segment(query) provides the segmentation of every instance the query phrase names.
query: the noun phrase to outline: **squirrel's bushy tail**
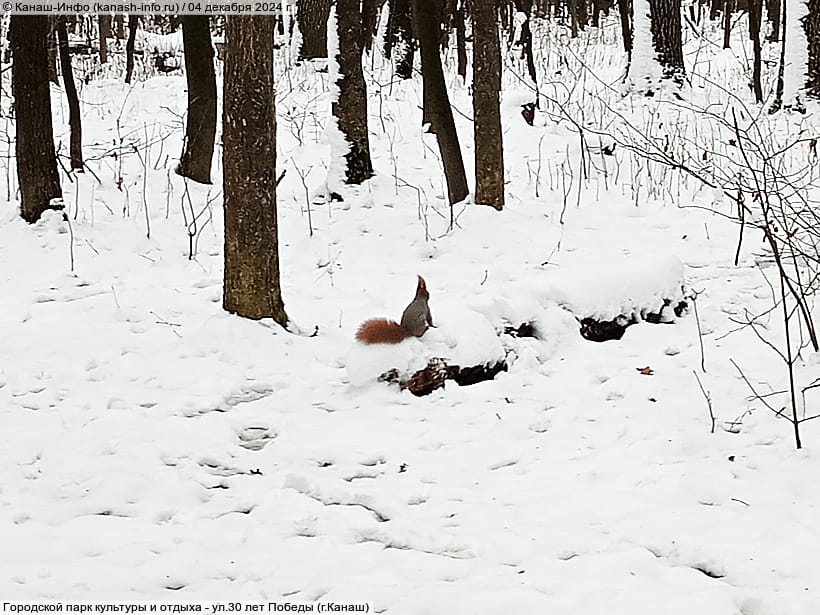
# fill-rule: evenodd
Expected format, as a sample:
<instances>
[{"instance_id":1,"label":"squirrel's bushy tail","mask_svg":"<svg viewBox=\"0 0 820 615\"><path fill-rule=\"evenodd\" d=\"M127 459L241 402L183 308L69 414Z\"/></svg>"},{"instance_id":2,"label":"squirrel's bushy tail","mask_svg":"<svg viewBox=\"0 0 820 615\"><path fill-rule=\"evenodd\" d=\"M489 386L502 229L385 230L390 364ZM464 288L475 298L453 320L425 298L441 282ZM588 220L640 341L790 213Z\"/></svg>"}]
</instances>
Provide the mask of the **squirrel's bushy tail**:
<instances>
[{"instance_id":1,"label":"squirrel's bushy tail","mask_svg":"<svg viewBox=\"0 0 820 615\"><path fill-rule=\"evenodd\" d=\"M408 334L400 324L394 321L381 318L383 319L373 319L365 321L359 328L355 336L358 341L367 344L383 343L396 344L407 338Z\"/></svg>"}]
</instances>

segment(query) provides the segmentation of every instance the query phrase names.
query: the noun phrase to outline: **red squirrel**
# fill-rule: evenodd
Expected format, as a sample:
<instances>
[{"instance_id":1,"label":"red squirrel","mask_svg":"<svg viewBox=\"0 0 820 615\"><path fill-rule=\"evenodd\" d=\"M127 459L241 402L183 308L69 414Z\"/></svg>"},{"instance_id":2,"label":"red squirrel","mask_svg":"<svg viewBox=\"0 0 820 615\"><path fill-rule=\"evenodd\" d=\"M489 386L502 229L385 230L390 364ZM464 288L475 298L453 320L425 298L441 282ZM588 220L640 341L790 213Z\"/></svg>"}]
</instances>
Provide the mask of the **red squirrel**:
<instances>
[{"instance_id":1,"label":"red squirrel","mask_svg":"<svg viewBox=\"0 0 820 615\"><path fill-rule=\"evenodd\" d=\"M428 328L433 326L432 318L428 303L429 296L424 278L419 275L415 298L404 310L400 323L386 319L371 319L364 322L359 328L355 336L358 341L368 344L383 343L396 344L411 336L421 337Z\"/></svg>"}]
</instances>

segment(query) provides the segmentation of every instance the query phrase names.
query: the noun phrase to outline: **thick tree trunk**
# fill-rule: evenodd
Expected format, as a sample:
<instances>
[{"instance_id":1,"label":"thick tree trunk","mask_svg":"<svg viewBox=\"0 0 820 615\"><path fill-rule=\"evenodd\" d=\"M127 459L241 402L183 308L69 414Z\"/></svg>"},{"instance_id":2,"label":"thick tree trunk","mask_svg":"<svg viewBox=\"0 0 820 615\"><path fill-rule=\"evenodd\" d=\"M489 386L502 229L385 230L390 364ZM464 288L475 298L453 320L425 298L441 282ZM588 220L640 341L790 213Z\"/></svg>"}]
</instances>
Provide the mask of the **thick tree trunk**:
<instances>
[{"instance_id":1,"label":"thick tree trunk","mask_svg":"<svg viewBox=\"0 0 820 615\"><path fill-rule=\"evenodd\" d=\"M79 100L73 73L67 35L66 23L63 17L58 17L56 24L63 82L69 109L70 143L70 165L73 170L82 171L84 167L82 149L82 126Z\"/></svg>"},{"instance_id":2,"label":"thick tree trunk","mask_svg":"<svg viewBox=\"0 0 820 615\"><path fill-rule=\"evenodd\" d=\"M395 55L394 60L395 71L397 76L403 79L410 79L412 75L415 50L415 43L412 28L410 0L390 0L387 37L385 42L386 48L386 55L390 56Z\"/></svg>"},{"instance_id":3,"label":"thick tree trunk","mask_svg":"<svg viewBox=\"0 0 820 615\"><path fill-rule=\"evenodd\" d=\"M133 76L134 64L135 39L139 20L139 15L130 14L128 22L129 30L128 39L126 45L126 73L125 82L130 84Z\"/></svg>"},{"instance_id":4,"label":"thick tree trunk","mask_svg":"<svg viewBox=\"0 0 820 615\"><path fill-rule=\"evenodd\" d=\"M749 0L748 18L749 20L749 36L753 46L753 65L752 86L757 104L763 102L763 96L761 80L761 71L762 63L760 33L762 17L762 8L763 0Z\"/></svg>"},{"instance_id":5,"label":"thick tree trunk","mask_svg":"<svg viewBox=\"0 0 820 615\"><path fill-rule=\"evenodd\" d=\"M499 94L501 87L501 64L500 43L498 33L497 0L479 0L473 3L473 33L474 45L473 68L474 81L473 88L474 126L475 143L476 203L490 205L501 211L504 204L504 171L502 133L499 103Z\"/></svg>"},{"instance_id":6,"label":"thick tree trunk","mask_svg":"<svg viewBox=\"0 0 820 615\"><path fill-rule=\"evenodd\" d=\"M224 71L223 140L223 188L225 226L223 306L226 310L251 319L272 318L284 327L289 321L281 298L276 201L276 127L273 48L274 16L230 16L226 16L226 41Z\"/></svg>"},{"instance_id":7,"label":"thick tree trunk","mask_svg":"<svg viewBox=\"0 0 820 615\"><path fill-rule=\"evenodd\" d=\"M176 172L180 175L201 183L211 184L210 176L216 130L216 117L217 109L215 76L213 60L214 54L209 25L209 17L204 15L182 15L183 40L188 96L186 127L184 149Z\"/></svg>"},{"instance_id":8,"label":"thick tree trunk","mask_svg":"<svg viewBox=\"0 0 820 615\"><path fill-rule=\"evenodd\" d=\"M439 42L441 35L441 26L442 6L440 0L412 0L413 21L418 38L421 53L424 107L423 117L430 123L432 130L436 135L442 159L450 204L464 200L468 193L467 180L457 134L447 92L439 51Z\"/></svg>"},{"instance_id":9,"label":"thick tree trunk","mask_svg":"<svg viewBox=\"0 0 820 615\"><path fill-rule=\"evenodd\" d=\"M339 44L338 62L340 77L337 81L339 92L338 100L331 105L333 114L337 119L339 128L351 146L346 156L346 184L359 184L373 176L373 171L369 148L366 87L362 67L362 47L361 43L362 17L360 10L360 0L337 0L337 28Z\"/></svg>"},{"instance_id":10,"label":"thick tree trunk","mask_svg":"<svg viewBox=\"0 0 820 615\"><path fill-rule=\"evenodd\" d=\"M112 19L110 15L99 15L98 21L99 35L99 56L101 65L108 62L108 51L107 42L111 35L111 31Z\"/></svg>"},{"instance_id":11,"label":"thick tree trunk","mask_svg":"<svg viewBox=\"0 0 820 615\"><path fill-rule=\"evenodd\" d=\"M806 86L807 90L807 94L813 97L820 97L820 0L807 0L808 12L804 20L804 26L808 43L808 65Z\"/></svg>"},{"instance_id":12,"label":"thick tree trunk","mask_svg":"<svg viewBox=\"0 0 820 615\"><path fill-rule=\"evenodd\" d=\"M327 58L328 53L327 44L327 26L332 0L297 0L297 19L302 38L301 48L299 54L299 59L306 59Z\"/></svg>"},{"instance_id":13,"label":"thick tree trunk","mask_svg":"<svg viewBox=\"0 0 820 615\"><path fill-rule=\"evenodd\" d=\"M13 55L12 76L12 88L16 118L16 145L15 156L21 196L21 215L27 222L34 223L47 209L62 209L62 203L51 200L62 196L53 139L47 46L50 19L46 16L26 16L12 15L9 29L9 38Z\"/></svg>"},{"instance_id":14,"label":"thick tree trunk","mask_svg":"<svg viewBox=\"0 0 820 615\"><path fill-rule=\"evenodd\" d=\"M659 61L664 71L664 77L682 85L685 77L685 70L683 60L681 18L681 0L649 0L651 27L654 47Z\"/></svg>"}]
</instances>

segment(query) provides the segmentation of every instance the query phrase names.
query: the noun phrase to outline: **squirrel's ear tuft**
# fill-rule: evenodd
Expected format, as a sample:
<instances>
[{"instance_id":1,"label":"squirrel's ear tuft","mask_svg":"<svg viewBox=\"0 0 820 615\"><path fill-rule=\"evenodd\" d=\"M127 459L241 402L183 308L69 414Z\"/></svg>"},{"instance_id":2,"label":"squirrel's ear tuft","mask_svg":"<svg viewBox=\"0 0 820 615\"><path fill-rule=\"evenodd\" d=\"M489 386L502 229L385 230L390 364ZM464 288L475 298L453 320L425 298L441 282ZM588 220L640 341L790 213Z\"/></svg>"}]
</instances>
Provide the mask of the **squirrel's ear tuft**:
<instances>
[{"instance_id":1,"label":"squirrel's ear tuft","mask_svg":"<svg viewBox=\"0 0 820 615\"><path fill-rule=\"evenodd\" d=\"M426 290L426 283L424 279L421 275L417 275L418 279L418 287L421 289Z\"/></svg>"}]
</instances>

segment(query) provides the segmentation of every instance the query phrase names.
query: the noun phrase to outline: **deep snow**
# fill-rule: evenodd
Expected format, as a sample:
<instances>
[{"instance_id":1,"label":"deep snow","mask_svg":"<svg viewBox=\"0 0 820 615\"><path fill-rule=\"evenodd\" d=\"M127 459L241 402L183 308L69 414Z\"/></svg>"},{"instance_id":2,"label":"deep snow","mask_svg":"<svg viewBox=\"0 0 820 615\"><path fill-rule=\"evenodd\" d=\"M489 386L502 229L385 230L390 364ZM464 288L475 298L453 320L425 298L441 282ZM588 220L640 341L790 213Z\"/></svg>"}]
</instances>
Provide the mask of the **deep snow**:
<instances>
[{"instance_id":1,"label":"deep snow","mask_svg":"<svg viewBox=\"0 0 820 615\"><path fill-rule=\"evenodd\" d=\"M771 294L755 265L759 237L745 241L740 266L733 266L737 227L705 208L719 207L712 192L678 182L676 199L635 187L634 161L621 151L578 192L577 136L542 113L534 128L522 122L516 101L526 98L526 88L507 75L504 92L508 203L503 213L469 204L456 205L452 231L433 138L419 130L420 83L389 83L389 70L376 59L368 66L375 179L335 204L320 198L328 173L328 76L307 63L278 75L279 167L288 171L278 192L283 292L288 313L305 335L286 333L273 323L245 321L221 310L222 227L219 163L213 188L189 185L190 202L172 168L181 147L184 77L156 77L129 87L114 81L93 81L83 88L86 155L101 184L90 173L64 181L67 221L52 213L31 227L18 218L14 199L0 204L0 418L6 443L0 450L0 594L4 599L145 600L358 600L383 613L532 613L710 615L814 615L820 600L818 425L804 424L805 449L795 452L789 425L759 406L728 359L735 359L762 390L782 388L784 368L747 328L736 332L735 315L766 309ZM430 354L468 363L506 357L511 369L490 382L462 388L451 385L422 399L372 380L378 369L423 363ZM681 292L681 284L697 292L707 371L702 373L697 326L692 312L672 324L635 324L621 340L598 344L580 338L576 316L627 313ZM394 348L366 348L352 343L356 326L367 317L397 317L412 296L416 273L426 276L436 329ZM455 78L450 85L469 175L472 150L468 90ZM617 80L619 49L614 38L584 56L607 79ZM498 327L534 320L540 340L497 336ZM715 67L739 82L745 77L734 59L710 50ZM53 89L58 138L67 141L61 92ZM696 370L713 400L716 432L692 370ZM197 214L196 258L190 259L187 226ZM653 102L632 102L636 118ZM588 43L565 41L567 55ZM817 371L817 357L809 356L806 372ZM546 72L559 65L542 56Z\"/></svg>"}]
</instances>

